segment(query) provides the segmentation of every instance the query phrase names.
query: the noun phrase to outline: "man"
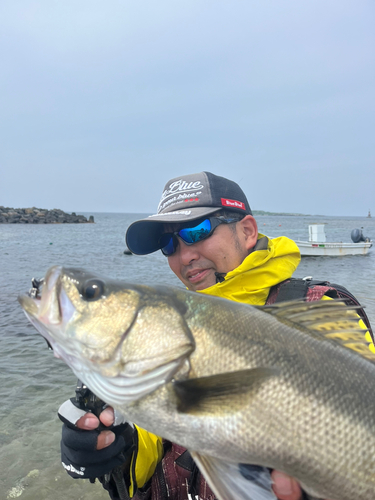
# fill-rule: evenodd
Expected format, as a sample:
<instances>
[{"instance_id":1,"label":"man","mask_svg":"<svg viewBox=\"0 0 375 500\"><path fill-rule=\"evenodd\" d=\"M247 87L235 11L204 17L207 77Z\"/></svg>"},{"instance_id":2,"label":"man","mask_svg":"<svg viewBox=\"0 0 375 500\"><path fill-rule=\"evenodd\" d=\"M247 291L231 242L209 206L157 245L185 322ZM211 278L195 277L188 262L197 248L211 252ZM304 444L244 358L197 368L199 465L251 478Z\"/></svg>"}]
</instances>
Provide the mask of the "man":
<instances>
[{"instance_id":1,"label":"man","mask_svg":"<svg viewBox=\"0 0 375 500\"><path fill-rule=\"evenodd\" d=\"M254 305L264 305L275 286L292 276L300 261L300 253L295 243L284 236L271 240L258 233L258 228L245 195L236 183L208 172L201 172L172 179L166 185L156 214L132 224L128 229L126 236L127 245L134 254L144 255L160 250L167 257L170 268L189 290L221 297ZM183 449L170 443L165 447L163 460L159 438L137 428L137 452L123 472L129 474L126 481L133 495L136 482L139 487L136 498L166 499L160 492L162 483L167 483L168 497L178 500L189 498L193 480L200 482L195 490L200 498L212 499L213 495L202 477L198 481L196 468ZM93 460L97 465L84 477L100 477L126 460L126 444L115 428L94 433L89 446L78 431L64 427L62 445L63 462L73 464L76 470L83 463L88 471ZM295 480L278 471L272 471L274 492L279 500L302 500L304 494ZM74 415L65 403L59 411L63 421L80 429L92 431L98 427L99 421L93 414L76 411ZM107 408L100 414L100 420L105 427L117 422L112 408ZM110 491L112 498L118 498L115 484L102 480L105 487Z\"/></svg>"}]
</instances>

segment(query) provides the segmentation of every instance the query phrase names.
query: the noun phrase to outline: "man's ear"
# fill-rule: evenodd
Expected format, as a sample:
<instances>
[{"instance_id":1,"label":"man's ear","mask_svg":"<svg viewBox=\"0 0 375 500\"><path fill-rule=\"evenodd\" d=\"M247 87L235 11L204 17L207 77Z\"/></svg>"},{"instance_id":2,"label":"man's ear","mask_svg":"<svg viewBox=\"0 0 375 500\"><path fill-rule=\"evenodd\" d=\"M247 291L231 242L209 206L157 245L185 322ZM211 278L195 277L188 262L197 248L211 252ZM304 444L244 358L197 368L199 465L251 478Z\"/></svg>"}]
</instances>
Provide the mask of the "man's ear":
<instances>
[{"instance_id":1,"label":"man's ear","mask_svg":"<svg viewBox=\"0 0 375 500\"><path fill-rule=\"evenodd\" d=\"M258 229L257 224L255 220L251 215L246 215L242 220L238 222L238 226L244 237L246 247L249 251L256 245L258 236Z\"/></svg>"}]
</instances>

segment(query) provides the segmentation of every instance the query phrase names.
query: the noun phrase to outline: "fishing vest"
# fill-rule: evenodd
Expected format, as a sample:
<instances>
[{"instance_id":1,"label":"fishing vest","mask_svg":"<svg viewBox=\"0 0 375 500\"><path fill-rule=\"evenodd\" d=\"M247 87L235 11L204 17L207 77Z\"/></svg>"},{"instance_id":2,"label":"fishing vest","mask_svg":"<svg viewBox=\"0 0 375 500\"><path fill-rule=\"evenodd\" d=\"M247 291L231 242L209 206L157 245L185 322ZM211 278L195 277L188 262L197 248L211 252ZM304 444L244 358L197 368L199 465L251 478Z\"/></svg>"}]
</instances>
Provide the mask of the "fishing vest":
<instances>
[{"instance_id":1,"label":"fishing vest","mask_svg":"<svg viewBox=\"0 0 375 500\"><path fill-rule=\"evenodd\" d=\"M216 497L208 485L188 451L183 447L165 440L163 441L165 453L164 457L158 464L151 480L150 490L142 491L138 490L132 500L140 500L152 498L152 500L216 500Z\"/></svg>"}]
</instances>

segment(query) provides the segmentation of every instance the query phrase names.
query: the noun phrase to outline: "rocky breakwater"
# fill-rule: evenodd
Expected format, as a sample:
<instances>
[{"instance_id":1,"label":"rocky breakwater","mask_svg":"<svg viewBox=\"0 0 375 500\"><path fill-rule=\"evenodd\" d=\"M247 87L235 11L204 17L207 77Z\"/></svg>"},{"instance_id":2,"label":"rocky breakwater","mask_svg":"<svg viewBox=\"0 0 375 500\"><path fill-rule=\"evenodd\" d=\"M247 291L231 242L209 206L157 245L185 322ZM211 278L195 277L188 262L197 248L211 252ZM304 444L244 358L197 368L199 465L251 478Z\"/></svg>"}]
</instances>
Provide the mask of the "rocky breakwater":
<instances>
[{"instance_id":1,"label":"rocky breakwater","mask_svg":"<svg viewBox=\"0 0 375 500\"><path fill-rule=\"evenodd\" d=\"M51 224L66 223L94 223L94 217L91 215L88 220L84 215L77 215L73 212L70 214L58 209L48 210L34 207L30 208L12 208L0 206L0 223L10 223L33 224L46 224L53 223Z\"/></svg>"}]
</instances>

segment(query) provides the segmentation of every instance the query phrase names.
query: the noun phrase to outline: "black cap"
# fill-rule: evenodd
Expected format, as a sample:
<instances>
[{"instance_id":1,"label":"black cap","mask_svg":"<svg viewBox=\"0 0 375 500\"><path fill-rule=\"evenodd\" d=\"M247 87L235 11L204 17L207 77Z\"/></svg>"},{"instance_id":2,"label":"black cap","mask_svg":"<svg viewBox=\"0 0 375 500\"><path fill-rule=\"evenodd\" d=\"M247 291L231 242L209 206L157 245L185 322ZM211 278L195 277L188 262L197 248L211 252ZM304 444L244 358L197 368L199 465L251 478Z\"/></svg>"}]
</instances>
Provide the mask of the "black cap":
<instances>
[{"instance_id":1,"label":"black cap","mask_svg":"<svg viewBox=\"0 0 375 500\"><path fill-rule=\"evenodd\" d=\"M126 234L126 244L133 254L144 255L160 250L159 240L163 230L163 223L184 223L207 216L223 209L246 215L252 214L248 201L244 193L237 183L209 172L202 172L178 177L168 181L164 189L156 214L130 224Z\"/></svg>"}]
</instances>

